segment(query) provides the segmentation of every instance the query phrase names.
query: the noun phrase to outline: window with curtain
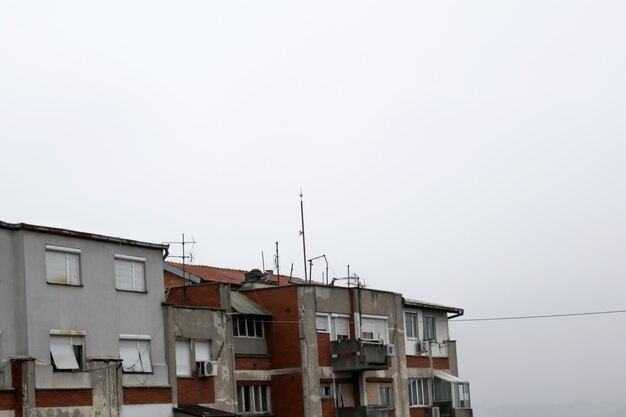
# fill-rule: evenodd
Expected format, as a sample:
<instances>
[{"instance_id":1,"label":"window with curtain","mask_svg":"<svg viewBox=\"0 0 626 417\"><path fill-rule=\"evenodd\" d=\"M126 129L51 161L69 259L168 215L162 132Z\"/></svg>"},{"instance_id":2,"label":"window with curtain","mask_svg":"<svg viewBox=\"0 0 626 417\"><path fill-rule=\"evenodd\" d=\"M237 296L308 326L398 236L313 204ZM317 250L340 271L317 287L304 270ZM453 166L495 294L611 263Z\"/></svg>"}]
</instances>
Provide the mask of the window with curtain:
<instances>
[{"instance_id":1,"label":"window with curtain","mask_svg":"<svg viewBox=\"0 0 626 417\"><path fill-rule=\"evenodd\" d=\"M257 413L255 414L264 413L271 413L271 404L270 389L269 385L239 385L237 390L238 398L238 410L242 413Z\"/></svg>"},{"instance_id":2,"label":"window with curtain","mask_svg":"<svg viewBox=\"0 0 626 417\"><path fill-rule=\"evenodd\" d=\"M361 324L361 335L362 339L371 340L381 341L386 344L388 341L388 323L386 318L382 318L362 317Z\"/></svg>"},{"instance_id":3,"label":"window with curtain","mask_svg":"<svg viewBox=\"0 0 626 417\"><path fill-rule=\"evenodd\" d=\"M177 340L175 349L176 353L176 375L182 377L190 377L192 374L191 363L191 359L190 344L189 340Z\"/></svg>"},{"instance_id":4,"label":"window with curtain","mask_svg":"<svg viewBox=\"0 0 626 417\"><path fill-rule=\"evenodd\" d=\"M405 327L406 337L412 339L418 339L417 316L415 313L410 313L406 312L405 315Z\"/></svg>"},{"instance_id":5,"label":"window with curtain","mask_svg":"<svg viewBox=\"0 0 626 417\"><path fill-rule=\"evenodd\" d=\"M409 406L413 407L416 406L424 406L429 405L428 386L428 379L409 379Z\"/></svg>"},{"instance_id":6,"label":"window with curtain","mask_svg":"<svg viewBox=\"0 0 626 417\"><path fill-rule=\"evenodd\" d=\"M331 316L331 340L344 340L349 339L349 317L345 316Z\"/></svg>"},{"instance_id":7,"label":"window with curtain","mask_svg":"<svg viewBox=\"0 0 626 417\"><path fill-rule=\"evenodd\" d=\"M429 316L424 316L423 319L423 340L436 340L435 323L435 317Z\"/></svg>"}]
</instances>

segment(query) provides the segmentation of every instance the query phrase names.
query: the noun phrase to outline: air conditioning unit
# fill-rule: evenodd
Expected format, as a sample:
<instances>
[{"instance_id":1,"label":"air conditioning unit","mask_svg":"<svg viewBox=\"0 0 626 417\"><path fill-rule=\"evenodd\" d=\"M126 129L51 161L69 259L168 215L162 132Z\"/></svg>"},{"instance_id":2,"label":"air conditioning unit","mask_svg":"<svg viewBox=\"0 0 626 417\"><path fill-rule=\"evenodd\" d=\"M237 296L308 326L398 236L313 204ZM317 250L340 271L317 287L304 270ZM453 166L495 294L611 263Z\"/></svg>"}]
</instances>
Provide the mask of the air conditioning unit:
<instances>
[{"instance_id":1,"label":"air conditioning unit","mask_svg":"<svg viewBox=\"0 0 626 417\"><path fill-rule=\"evenodd\" d=\"M418 341L416 344L416 352L417 354L426 353L427 351L427 346L425 341Z\"/></svg>"},{"instance_id":2,"label":"air conditioning unit","mask_svg":"<svg viewBox=\"0 0 626 417\"><path fill-rule=\"evenodd\" d=\"M386 345L387 351L387 356L395 356L395 345L391 344L387 344L389 345Z\"/></svg>"},{"instance_id":3,"label":"air conditioning unit","mask_svg":"<svg viewBox=\"0 0 626 417\"><path fill-rule=\"evenodd\" d=\"M217 362L215 361L204 361L200 362L197 362L198 366L198 376L203 377L217 376Z\"/></svg>"},{"instance_id":4,"label":"air conditioning unit","mask_svg":"<svg viewBox=\"0 0 626 417\"><path fill-rule=\"evenodd\" d=\"M439 407L433 407L429 409L429 417L440 417L440 412Z\"/></svg>"}]
</instances>

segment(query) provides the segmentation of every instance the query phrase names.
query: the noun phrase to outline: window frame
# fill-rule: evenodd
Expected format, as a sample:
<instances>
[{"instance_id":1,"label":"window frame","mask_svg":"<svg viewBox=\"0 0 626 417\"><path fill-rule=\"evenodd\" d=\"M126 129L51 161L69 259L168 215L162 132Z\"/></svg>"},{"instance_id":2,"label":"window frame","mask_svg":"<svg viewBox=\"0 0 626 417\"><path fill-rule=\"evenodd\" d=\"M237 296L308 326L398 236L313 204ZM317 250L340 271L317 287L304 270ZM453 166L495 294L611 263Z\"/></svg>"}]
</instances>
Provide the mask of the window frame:
<instances>
[{"instance_id":1,"label":"window frame","mask_svg":"<svg viewBox=\"0 0 626 417\"><path fill-rule=\"evenodd\" d=\"M389 344L389 320L388 316L368 315L362 313L360 320L359 330L361 339L369 341L380 341L384 344ZM381 333L375 333L376 324L384 324L384 332L381 339L377 337ZM372 327L370 332L365 332L364 329L367 322L371 323ZM364 333L372 334L372 338L368 338L364 337Z\"/></svg>"},{"instance_id":2,"label":"window frame","mask_svg":"<svg viewBox=\"0 0 626 417\"><path fill-rule=\"evenodd\" d=\"M272 412L271 391L269 384L242 384L237 386L237 402L238 412L242 414L269 414ZM247 398L247 402L243 400ZM264 409L263 405L267 406Z\"/></svg>"},{"instance_id":3,"label":"window frame","mask_svg":"<svg viewBox=\"0 0 626 417\"><path fill-rule=\"evenodd\" d=\"M452 398L453 408L457 408L461 409L466 408L471 408L471 399L469 387L469 382L464 382L462 383L452 383ZM464 390L460 388L465 387ZM463 399L460 398L462 395Z\"/></svg>"},{"instance_id":4,"label":"window frame","mask_svg":"<svg viewBox=\"0 0 626 417\"><path fill-rule=\"evenodd\" d=\"M151 353L152 348L151 345L151 337L142 335L120 335L118 346L119 355L122 360L122 371L126 374L154 374ZM124 367L124 358L121 352L122 342L135 342L137 355L137 360L133 363L132 368ZM142 359L147 350L147 364L149 368L147 371ZM141 370L135 370L138 363L141 365ZM146 348L141 348L144 344Z\"/></svg>"},{"instance_id":5,"label":"window frame","mask_svg":"<svg viewBox=\"0 0 626 417\"><path fill-rule=\"evenodd\" d=\"M330 315L327 313L316 313L316 332L319 333L324 333L331 334ZM320 319L326 320L325 321L326 325L323 329L318 326L321 320Z\"/></svg>"},{"instance_id":6,"label":"window frame","mask_svg":"<svg viewBox=\"0 0 626 417\"><path fill-rule=\"evenodd\" d=\"M431 404L429 392L429 379L425 378L410 378L409 380L408 389L409 407L427 407Z\"/></svg>"},{"instance_id":7,"label":"window frame","mask_svg":"<svg viewBox=\"0 0 626 417\"><path fill-rule=\"evenodd\" d=\"M320 382L320 398L323 399L330 399L334 398L333 391L333 383L329 382ZM328 393L325 392L328 391Z\"/></svg>"},{"instance_id":8,"label":"window frame","mask_svg":"<svg viewBox=\"0 0 626 417\"><path fill-rule=\"evenodd\" d=\"M350 317L348 314L332 313L330 316L330 332L331 338L330 336L331 341L347 340L350 339ZM337 324L338 320L345 320L345 326L347 333L339 335L337 332Z\"/></svg>"},{"instance_id":9,"label":"window frame","mask_svg":"<svg viewBox=\"0 0 626 417\"><path fill-rule=\"evenodd\" d=\"M265 320L263 316L251 314L235 314L233 321L233 337L244 338L265 339ZM243 321L246 334L242 334L241 329L240 322L240 318L243 318ZM249 329L249 323L252 322L252 335ZM260 328L260 335L258 334Z\"/></svg>"},{"instance_id":10,"label":"window frame","mask_svg":"<svg viewBox=\"0 0 626 417\"><path fill-rule=\"evenodd\" d=\"M176 339L175 342L176 371L176 377L192 377L192 371L193 373L192 364L192 359L191 344L189 339ZM184 365L185 358L187 363L187 367L183 368L178 365ZM186 351L180 350L182 349L186 349ZM186 372L181 372L184 370ZM184 357L186 354L186 358Z\"/></svg>"},{"instance_id":11,"label":"window frame","mask_svg":"<svg viewBox=\"0 0 626 417\"><path fill-rule=\"evenodd\" d=\"M46 281L48 284L55 285L63 285L77 287L82 287L82 276L81 271L82 267L81 258L81 249L48 244L46 244L44 252ZM64 255L65 259L65 282L55 281L53 276L51 280L51 260L49 260L49 256L59 255L58 254ZM72 278L71 273L71 266L70 259L75 259L77 264L75 273L77 282L71 282Z\"/></svg>"},{"instance_id":12,"label":"window frame","mask_svg":"<svg viewBox=\"0 0 626 417\"><path fill-rule=\"evenodd\" d=\"M437 340L436 335L436 317L429 315L423 315L422 319L423 323L423 340L430 340L435 341Z\"/></svg>"},{"instance_id":13,"label":"window frame","mask_svg":"<svg viewBox=\"0 0 626 417\"><path fill-rule=\"evenodd\" d=\"M405 312L405 333L407 339L415 340L419 340L418 315L416 312ZM409 329L411 330L409 333Z\"/></svg>"},{"instance_id":14,"label":"window frame","mask_svg":"<svg viewBox=\"0 0 626 417\"><path fill-rule=\"evenodd\" d=\"M85 333L78 331L59 331L51 330L49 337L50 363L53 368L53 372L72 372L81 371L87 369L86 362ZM71 354L77 367L59 367L58 360L54 360L57 353L53 353L53 351L57 351L59 355L63 352L58 352L56 348L53 348L53 340L61 341L63 339L67 339L67 346L69 346ZM64 344L56 344L56 346L64 346Z\"/></svg>"},{"instance_id":15,"label":"window frame","mask_svg":"<svg viewBox=\"0 0 626 417\"><path fill-rule=\"evenodd\" d=\"M116 290L138 293L147 293L146 264L146 258L135 256L120 254L115 253L114 258L115 282ZM124 286L118 274L118 265L123 264L130 263L131 271L131 284L130 288ZM138 273L136 273L136 265L140 265L142 265L141 277L137 277ZM141 288L137 288L137 281L139 281Z\"/></svg>"},{"instance_id":16,"label":"window frame","mask_svg":"<svg viewBox=\"0 0 626 417\"><path fill-rule=\"evenodd\" d=\"M387 407L389 409L393 409L394 405L393 386L389 383L385 384L379 384L377 388L378 398L378 405ZM385 393L382 396L381 393Z\"/></svg>"}]
</instances>

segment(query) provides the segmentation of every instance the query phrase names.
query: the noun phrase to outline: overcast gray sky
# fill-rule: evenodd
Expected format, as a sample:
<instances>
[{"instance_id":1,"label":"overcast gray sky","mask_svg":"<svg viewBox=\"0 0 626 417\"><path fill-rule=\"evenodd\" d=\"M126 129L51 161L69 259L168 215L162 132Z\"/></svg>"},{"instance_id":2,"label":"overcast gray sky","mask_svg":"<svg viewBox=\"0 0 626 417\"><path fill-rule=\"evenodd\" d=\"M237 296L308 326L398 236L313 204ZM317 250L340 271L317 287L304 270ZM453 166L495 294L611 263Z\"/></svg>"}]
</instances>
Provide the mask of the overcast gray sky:
<instances>
[{"instance_id":1,"label":"overcast gray sky","mask_svg":"<svg viewBox=\"0 0 626 417\"><path fill-rule=\"evenodd\" d=\"M194 251L197 263L245 269L261 266L261 250L270 268L275 241L280 241L281 271L303 276L298 192L304 190L308 257L327 254L333 276L344 276L348 264L370 287L400 291L408 297L464 307L467 318L626 309L626 77L626 1L318 1L309 3L280 1L105 1L4 1L0 3L0 123L2 192L0 219L60 227L156 242L178 240L183 232L197 241ZM625 314L571 318L493 322L451 323L452 336L459 340L460 375L470 380L476 417L626 416ZM323 262L314 264L314 278L320 278Z\"/></svg>"}]
</instances>

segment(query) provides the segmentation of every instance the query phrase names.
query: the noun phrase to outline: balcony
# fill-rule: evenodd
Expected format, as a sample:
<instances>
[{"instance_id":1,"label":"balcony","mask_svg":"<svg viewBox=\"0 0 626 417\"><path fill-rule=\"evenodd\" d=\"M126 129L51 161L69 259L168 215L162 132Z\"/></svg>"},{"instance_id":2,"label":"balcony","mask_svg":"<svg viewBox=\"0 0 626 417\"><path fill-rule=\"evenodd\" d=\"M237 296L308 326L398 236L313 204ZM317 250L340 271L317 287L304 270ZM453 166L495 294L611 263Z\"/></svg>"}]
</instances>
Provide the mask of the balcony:
<instances>
[{"instance_id":1,"label":"balcony","mask_svg":"<svg viewBox=\"0 0 626 417\"><path fill-rule=\"evenodd\" d=\"M359 406L357 407L344 407L336 409L336 417L389 417L389 409L384 406Z\"/></svg>"},{"instance_id":2,"label":"balcony","mask_svg":"<svg viewBox=\"0 0 626 417\"><path fill-rule=\"evenodd\" d=\"M388 346L381 343L375 343L365 342L361 339L336 340L331 343L332 361L333 371L338 372L349 371L347 372L378 370L384 370L388 369Z\"/></svg>"}]
</instances>

